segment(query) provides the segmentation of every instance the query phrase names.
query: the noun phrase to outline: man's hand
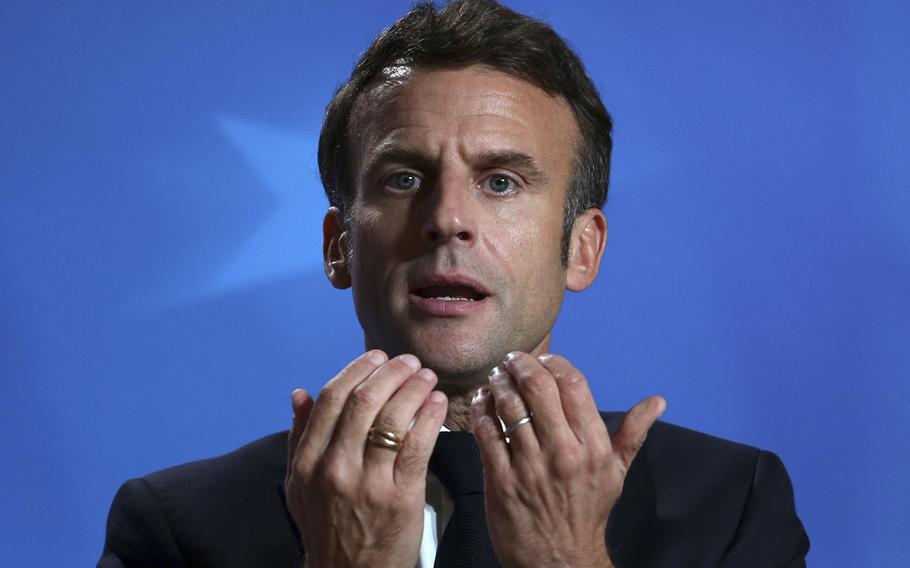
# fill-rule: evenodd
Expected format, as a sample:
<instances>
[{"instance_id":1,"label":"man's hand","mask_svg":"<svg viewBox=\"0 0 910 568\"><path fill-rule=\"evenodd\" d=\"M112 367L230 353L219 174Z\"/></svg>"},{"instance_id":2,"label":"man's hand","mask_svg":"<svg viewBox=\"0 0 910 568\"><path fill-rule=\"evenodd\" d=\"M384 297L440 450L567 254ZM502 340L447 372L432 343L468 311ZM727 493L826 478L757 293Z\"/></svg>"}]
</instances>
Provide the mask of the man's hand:
<instances>
[{"instance_id":1,"label":"man's hand","mask_svg":"<svg viewBox=\"0 0 910 568\"><path fill-rule=\"evenodd\" d=\"M352 362L325 386L315 401L301 389L292 394L294 422L288 441L288 466L285 484L288 508L298 528L310 567L351 566L413 567L417 563L422 532L427 464L447 411L446 396L433 389L438 379L430 369L421 369L419 360L412 355L403 355L389 360L383 351L374 350L366 353ZM396 433L405 439L399 453L367 442L369 430L373 427Z\"/></svg>"},{"instance_id":2,"label":"man's hand","mask_svg":"<svg viewBox=\"0 0 910 568\"><path fill-rule=\"evenodd\" d=\"M491 389L480 389L472 404L472 425L480 447L484 470L487 521L494 550L503 566L612 566L605 543L605 533L608 516L620 494L626 474L650 427L665 409L666 403L660 396L645 399L630 410L612 440L598 411L584 376L561 356L545 355L538 358L524 353L510 353L503 365L494 369L490 377ZM532 420L513 431L508 444L504 439L498 416L507 427L532 414Z\"/></svg>"}]
</instances>

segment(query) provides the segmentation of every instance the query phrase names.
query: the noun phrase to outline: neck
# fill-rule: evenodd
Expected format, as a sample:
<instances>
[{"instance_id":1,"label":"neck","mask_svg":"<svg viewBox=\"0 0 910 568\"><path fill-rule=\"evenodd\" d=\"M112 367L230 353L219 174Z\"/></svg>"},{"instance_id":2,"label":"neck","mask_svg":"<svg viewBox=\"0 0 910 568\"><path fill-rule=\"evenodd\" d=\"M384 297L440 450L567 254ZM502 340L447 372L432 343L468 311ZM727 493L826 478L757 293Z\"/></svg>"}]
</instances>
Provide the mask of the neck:
<instances>
[{"instance_id":1,"label":"neck","mask_svg":"<svg viewBox=\"0 0 910 568\"><path fill-rule=\"evenodd\" d=\"M471 404L474 394L480 387L474 389L467 393L454 393L448 394L448 412L444 424L449 430L456 431L472 431L471 418Z\"/></svg>"},{"instance_id":2,"label":"neck","mask_svg":"<svg viewBox=\"0 0 910 568\"><path fill-rule=\"evenodd\" d=\"M472 432L471 415L471 404L477 390L488 385L488 371L485 370L480 377L472 373L455 377L441 374L436 388L445 392L448 398L448 409L446 418L444 422L445 427L452 431ZM540 355L548 352L551 339L551 330L546 335L539 344L527 352L533 355ZM364 339L366 349L381 348L365 334ZM477 385L465 391L463 387L453 389L451 385L465 385L467 384ZM389 350L385 350L390 356L394 356L396 352Z\"/></svg>"}]
</instances>

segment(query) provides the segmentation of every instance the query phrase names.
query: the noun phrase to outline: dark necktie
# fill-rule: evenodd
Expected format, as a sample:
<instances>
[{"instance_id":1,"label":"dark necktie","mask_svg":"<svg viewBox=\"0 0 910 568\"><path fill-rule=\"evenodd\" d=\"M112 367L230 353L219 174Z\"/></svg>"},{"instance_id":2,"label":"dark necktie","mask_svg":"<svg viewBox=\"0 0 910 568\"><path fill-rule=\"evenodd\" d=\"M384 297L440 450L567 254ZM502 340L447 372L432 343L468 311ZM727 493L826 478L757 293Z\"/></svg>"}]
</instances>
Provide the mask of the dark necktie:
<instances>
[{"instance_id":1,"label":"dark necktie","mask_svg":"<svg viewBox=\"0 0 910 568\"><path fill-rule=\"evenodd\" d=\"M429 468L445 487L453 500L454 510L437 548L435 568L500 568L489 539L484 510L483 475L479 452L473 433L464 432L441 432L438 439L429 463Z\"/></svg>"}]
</instances>

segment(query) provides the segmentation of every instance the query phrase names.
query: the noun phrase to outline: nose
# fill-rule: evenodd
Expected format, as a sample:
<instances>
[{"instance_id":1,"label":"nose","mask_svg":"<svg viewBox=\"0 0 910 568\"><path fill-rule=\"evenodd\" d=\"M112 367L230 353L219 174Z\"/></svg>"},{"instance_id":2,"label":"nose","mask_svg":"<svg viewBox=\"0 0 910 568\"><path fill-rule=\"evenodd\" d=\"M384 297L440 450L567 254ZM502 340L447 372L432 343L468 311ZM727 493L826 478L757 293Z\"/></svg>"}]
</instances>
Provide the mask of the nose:
<instances>
[{"instance_id":1,"label":"nose","mask_svg":"<svg viewBox=\"0 0 910 568\"><path fill-rule=\"evenodd\" d=\"M436 246L448 243L453 243L461 245L472 246L477 238L477 215L473 212L474 198L469 184L453 179L440 178L428 197L426 204L427 208L423 225L421 231L421 236L424 242Z\"/></svg>"}]
</instances>

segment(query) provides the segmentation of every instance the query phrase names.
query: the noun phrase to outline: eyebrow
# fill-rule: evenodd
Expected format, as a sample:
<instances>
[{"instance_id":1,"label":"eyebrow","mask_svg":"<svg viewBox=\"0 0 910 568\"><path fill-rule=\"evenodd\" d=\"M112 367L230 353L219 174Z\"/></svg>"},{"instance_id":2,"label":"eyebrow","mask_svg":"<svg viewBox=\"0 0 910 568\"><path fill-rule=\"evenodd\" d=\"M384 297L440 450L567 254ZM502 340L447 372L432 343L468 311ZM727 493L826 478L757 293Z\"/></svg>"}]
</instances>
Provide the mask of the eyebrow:
<instances>
[{"instance_id":1,"label":"eyebrow","mask_svg":"<svg viewBox=\"0 0 910 568\"><path fill-rule=\"evenodd\" d=\"M545 185L548 179L533 157L526 153L512 150L491 150L481 152L470 156L470 162L477 168L501 167L515 170L523 176L527 183ZM412 164L416 167L425 168L431 168L435 160L418 150L397 146L390 145L375 152L369 158L364 171L369 175L373 170L381 164L391 162L406 164Z\"/></svg>"},{"instance_id":2,"label":"eyebrow","mask_svg":"<svg viewBox=\"0 0 910 568\"><path fill-rule=\"evenodd\" d=\"M485 167L504 167L515 170L521 174L529 184L547 184L547 177L543 171L537 164L533 157L528 154L519 151L505 150L500 151L490 151L482 152L472 157L472 161Z\"/></svg>"},{"instance_id":3,"label":"eyebrow","mask_svg":"<svg viewBox=\"0 0 910 568\"><path fill-rule=\"evenodd\" d=\"M433 160L424 153L419 151L403 147L388 145L369 155L364 171L369 175L381 164L392 162L404 164L413 164L422 168L426 168L432 164Z\"/></svg>"}]
</instances>

